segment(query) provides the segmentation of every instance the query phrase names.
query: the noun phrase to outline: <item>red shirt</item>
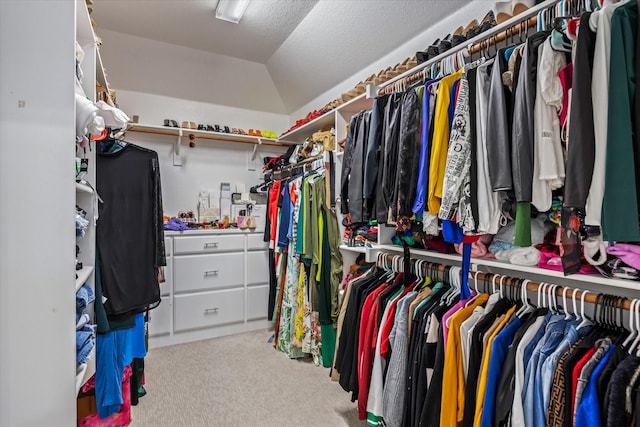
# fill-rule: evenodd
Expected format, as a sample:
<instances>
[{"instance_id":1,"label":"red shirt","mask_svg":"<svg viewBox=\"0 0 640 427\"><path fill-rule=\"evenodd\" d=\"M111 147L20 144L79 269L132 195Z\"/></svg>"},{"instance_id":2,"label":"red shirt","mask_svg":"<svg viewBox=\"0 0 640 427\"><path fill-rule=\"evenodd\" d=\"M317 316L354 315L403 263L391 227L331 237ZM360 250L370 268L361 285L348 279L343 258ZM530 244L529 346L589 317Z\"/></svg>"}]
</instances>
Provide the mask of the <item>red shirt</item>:
<instances>
[{"instance_id":1,"label":"red shirt","mask_svg":"<svg viewBox=\"0 0 640 427\"><path fill-rule=\"evenodd\" d=\"M587 353L580 359L574 368L572 372L572 397L566 396L571 399L571 414L568 416L572 417L575 410L574 406L575 402L575 398L577 389L578 380L582 369L590 359L596 351L596 347L592 347L594 348L589 349Z\"/></svg>"}]
</instances>

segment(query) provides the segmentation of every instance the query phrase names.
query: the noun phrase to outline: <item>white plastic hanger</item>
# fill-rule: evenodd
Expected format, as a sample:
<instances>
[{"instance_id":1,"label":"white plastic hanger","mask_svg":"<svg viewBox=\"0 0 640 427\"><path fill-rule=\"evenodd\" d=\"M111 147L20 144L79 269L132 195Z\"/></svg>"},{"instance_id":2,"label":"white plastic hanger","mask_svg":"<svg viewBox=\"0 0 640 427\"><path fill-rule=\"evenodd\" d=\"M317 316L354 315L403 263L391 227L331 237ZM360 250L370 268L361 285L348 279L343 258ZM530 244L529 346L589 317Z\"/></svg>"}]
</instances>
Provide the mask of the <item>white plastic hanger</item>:
<instances>
[{"instance_id":1,"label":"white plastic hanger","mask_svg":"<svg viewBox=\"0 0 640 427\"><path fill-rule=\"evenodd\" d=\"M558 285L550 284L548 290L548 304L550 309L554 315L558 314L555 296L555 290L557 286Z\"/></svg>"},{"instance_id":2,"label":"white plastic hanger","mask_svg":"<svg viewBox=\"0 0 640 427\"><path fill-rule=\"evenodd\" d=\"M635 327L635 323L634 314L638 300L639 299L633 299L630 304L629 313L629 329L630 333L623 343L623 347L629 349L628 345L635 339L637 331Z\"/></svg>"},{"instance_id":3,"label":"white plastic hanger","mask_svg":"<svg viewBox=\"0 0 640 427\"><path fill-rule=\"evenodd\" d=\"M569 289L568 287L564 287L563 289L562 296L563 306L562 306L565 313L565 320L570 320L572 317L569 312L567 302L567 298L566 296Z\"/></svg>"},{"instance_id":4,"label":"white plastic hanger","mask_svg":"<svg viewBox=\"0 0 640 427\"><path fill-rule=\"evenodd\" d=\"M638 304L637 302L635 309L633 313L635 319L635 323L636 329L638 332L638 334L633 342L629 347L629 350L630 354L635 351L640 343L640 313L638 309L640 308L640 301ZM636 353L636 354L640 354L640 351Z\"/></svg>"},{"instance_id":5,"label":"white plastic hanger","mask_svg":"<svg viewBox=\"0 0 640 427\"><path fill-rule=\"evenodd\" d=\"M577 288L574 288L572 292L572 293L573 315L577 318L575 319L581 319L577 309L577 292L581 290Z\"/></svg>"},{"instance_id":6,"label":"white plastic hanger","mask_svg":"<svg viewBox=\"0 0 640 427\"><path fill-rule=\"evenodd\" d=\"M504 281L506 278L506 276L501 276L499 284L499 288L500 298L504 298L504 290L503 285Z\"/></svg>"},{"instance_id":7,"label":"white plastic hanger","mask_svg":"<svg viewBox=\"0 0 640 427\"><path fill-rule=\"evenodd\" d=\"M538 302L538 306L540 307L547 308L546 297L547 289L549 285L545 282L541 282L540 284L541 288L539 288Z\"/></svg>"},{"instance_id":8,"label":"white plastic hanger","mask_svg":"<svg viewBox=\"0 0 640 427\"><path fill-rule=\"evenodd\" d=\"M581 315L582 319L581 323L577 326L577 330L585 327L590 326L593 324L591 320L586 316L584 308L584 304L586 296L591 291L586 290L582 292L581 299Z\"/></svg>"},{"instance_id":9,"label":"white plastic hanger","mask_svg":"<svg viewBox=\"0 0 640 427\"><path fill-rule=\"evenodd\" d=\"M540 308L544 307L543 302L541 299L543 292L546 287L545 283L543 282L542 281L539 285L537 292L537 302L536 304L538 308Z\"/></svg>"},{"instance_id":10,"label":"white plastic hanger","mask_svg":"<svg viewBox=\"0 0 640 427\"><path fill-rule=\"evenodd\" d=\"M522 282L520 290L520 298L523 303L523 304L520 308L516 313L516 317L522 317L530 308L527 298L526 288L528 283L531 281L527 279Z\"/></svg>"}]
</instances>

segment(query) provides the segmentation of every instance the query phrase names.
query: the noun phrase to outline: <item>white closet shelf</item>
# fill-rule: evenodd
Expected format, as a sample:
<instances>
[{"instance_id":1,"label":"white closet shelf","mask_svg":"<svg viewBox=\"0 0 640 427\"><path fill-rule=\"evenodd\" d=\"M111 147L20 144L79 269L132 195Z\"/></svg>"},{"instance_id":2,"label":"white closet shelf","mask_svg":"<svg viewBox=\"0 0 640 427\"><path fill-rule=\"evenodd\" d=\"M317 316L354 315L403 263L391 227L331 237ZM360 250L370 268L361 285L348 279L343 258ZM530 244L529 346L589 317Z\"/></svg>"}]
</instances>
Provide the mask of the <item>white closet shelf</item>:
<instances>
[{"instance_id":1,"label":"white closet shelf","mask_svg":"<svg viewBox=\"0 0 640 427\"><path fill-rule=\"evenodd\" d=\"M76 271L76 273L78 277L75 284L76 284L75 288L76 292L81 288L83 284L87 281L94 269L94 267L92 266L86 266L86 265L80 270Z\"/></svg>"},{"instance_id":2,"label":"white closet shelf","mask_svg":"<svg viewBox=\"0 0 640 427\"><path fill-rule=\"evenodd\" d=\"M87 364L82 365L80 372L77 373L75 383L76 396L77 396L82 386L95 374L96 370L96 364L95 355L96 347L94 346L90 353L89 359Z\"/></svg>"},{"instance_id":3,"label":"white closet shelf","mask_svg":"<svg viewBox=\"0 0 640 427\"><path fill-rule=\"evenodd\" d=\"M555 279L572 282L576 285L579 283L595 284L622 289L638 290L638 282L633 280L613 279L597 275L576 274L565 276L563 272L545 269L533 266L528 266L516 265L494 259L487 259L471 258L471 270L475 270L484 266L497 268L514 272L513 276L522 278L526 274L533 274L545 277L551 282ZM438 252L411 248L411 255L419 257L428 258L444 262L449 261L453 261L461 264L462 260L462 256L458 254L442 254ZM377 249L381 252L403 252L403 247L394 245L380 245Z\"/></svg>"},{"instance_id":4,"label":"white closet shelf","mask_svg":"<svg viewBox=\"0 0 640 427\"><path fill-rule=\"evenodd\" d=\"M228 133L207 131L200 130L152 125L130 123L127 128L127 131L132 132L177 136L188 137L191 133L198 138L239 143L246 143L262 145L277 146L282 146L289 145L287 142L276 139L261 137Z\"/></svg>"},{"instance_id":5,"label":"white closet shelf","mask_svg":"<svg viewBox=\"0 0 640 427\"><path fill-rule=\"evenodd\" d=\"M81 183L76 182L76 191L78 192L82 192L92 194L94 193L94 191L89 185Z\"/></svg>"},{"instance_id":6,"label":"white closet shelf","mask_svg":"<svg viewBox=\"0 0 640 427\"><path fill-rule=\"evenodd\" d=\"M356 253L360 253L365 254L365 262L375 262L377 254L380 250L380 246L374 245L371 247L354 246L354 247L342 244L340 246L340 250Z\"/></svg>"},{"instance_id":7,"label":"white closet shelf","mask_svg":"<svg viewBox=\"0 0 640 427\"><path fill-rule=\"evenodd\" d=\"M369 109L373 106L374 98L367 98L366 94L362 94L357 97L337 107L336 106L336 111L344 115L346 115L342 113L348 113L347 115L349 118L353 115L358 113L363 110Z\"/></svg>"},{"instance_id":8,"label":"white closet shelf","mask_svg":"<svg viewBox=\"0 0 640 427\"><path fill-rule=\"evenodd\" d=\"M328 126L332 127L335 126L335 115L334 110L330 110L322 115L285 134L281 135L279 139L280 141L292 144L296 144L304 142L308 138L312 136L312 134L323 128Z\"/></svg>"},{"instance_id":9,"label":"white closet shelf","mask_svg":"<svg viewBox=\"0 0 640 427\"><path fill-rule=\"evenodd\" d=\"M362 94L357 97L333 109L295 129L281 136L278 141L294 144L302 143L314 133L328 126L335 127L336 122L335 111L346 117L350 117L354 114L371 107L373 103L373 99L366 98L366 94Z\"/></svg>"},{"instance_id":10,"label":"white closet shelf","mask_svg":"<svg viewBox=\"0 0 640 427\"><path fill-rule=\"evenodd\" d=\"M76 8L77 12L76 21L76 36L78 43L82 46L95 43L95 34L91 24L91 20L85 0L76 0Z\"/></svg>"}]
</instances>

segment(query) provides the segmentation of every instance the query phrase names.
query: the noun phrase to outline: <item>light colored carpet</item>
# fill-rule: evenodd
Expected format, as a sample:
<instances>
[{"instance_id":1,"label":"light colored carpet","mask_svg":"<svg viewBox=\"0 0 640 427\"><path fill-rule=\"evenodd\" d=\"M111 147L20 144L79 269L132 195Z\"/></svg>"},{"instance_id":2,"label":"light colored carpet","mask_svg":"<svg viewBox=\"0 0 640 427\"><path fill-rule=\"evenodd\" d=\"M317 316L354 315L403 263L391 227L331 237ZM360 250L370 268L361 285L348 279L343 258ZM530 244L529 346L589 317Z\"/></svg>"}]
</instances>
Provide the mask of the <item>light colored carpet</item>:
<instances>
[{"instance_id":1,"label":"light colored carpet","mask_svg":"<svg viewBox=\"0 0 640 427\"><path fill-rule=\"evenodd\" d=\"M260 330L242 334L155 349L150 351L145 360L146 384L147 395L141 398L139 404L132 408L132 427L225 426L363 426L367 423L358 420L356 405L350 401L350 394L343 391L339 384L330 380L328 369L314 366L310 359L300 360L291 360L282 353L274 350L271 343L266 342L273 332L266 330Z\"/></svg>"}]
</instances>

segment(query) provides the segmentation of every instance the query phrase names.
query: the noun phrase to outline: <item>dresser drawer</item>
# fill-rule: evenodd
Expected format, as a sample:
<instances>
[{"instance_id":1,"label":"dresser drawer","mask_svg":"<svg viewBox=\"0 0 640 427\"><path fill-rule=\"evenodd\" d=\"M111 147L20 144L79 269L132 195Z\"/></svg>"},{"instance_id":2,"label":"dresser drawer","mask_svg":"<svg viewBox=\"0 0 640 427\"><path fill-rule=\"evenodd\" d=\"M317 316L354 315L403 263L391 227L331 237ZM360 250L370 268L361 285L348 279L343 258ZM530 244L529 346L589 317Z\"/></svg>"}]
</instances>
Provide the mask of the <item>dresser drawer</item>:
<instances>
[{"instance_id":1,"label":"dresser drawer","mask_svg":"<svg viewBox=\"0 0 640 427\"><path fill-rule=\"evenodd\" d=\"M151 319L149 323L149 335L154 336L168 334L170 331L170 321L172 312L170 303L171 299L168 297L163 297L159 306L156 308L150 311Z\"/></svg>"},{"instance_id":2,"label":"dresser drawer","mask_svg":"<svg viewBox=\"0 0 640 427\"><path fill-rule=\"evenodd\" d=\"M247 320L263 319L267 318L269 289L269 285L261 285L248 288L247 311Z\"/></svg>"},{"instance_id":3,"label":"dresser drawer","mask_svg":"<svg viewBox=\"0 0 640 427\"><path fill-rule=\"evenodd\" d=\"M264 250L268 249L268 243L263 241L263 234L261 233L259 234L251 234L247 235L248 249L249 250Z\"/></svg>"},{"instance_id":4,"label":"dresser drawer","mask_svg":"<svg viewBox=\"0 0 640 427\"><path fill-rule=\"evenodd\" d=\"M244 320L244 289L229 290L206 292L189 295L178 295L174 297L175 310L174 327L175 331L182 331L192 329L208 327L225 324L243 322Z\"/></svg>"},{"instance_id":5,"label":"dresser drawer","mask_svg":"<svg viewBox=\"0 0 640 427\"><path fill-rule=\"evenodd\" d=\"M167 257L167 264L164 268L165 282L159 284L161 296L169 295L172 289L173 277L173 259Z\"/></svg>"},{"instance_id":6,"label":"dresser drawer","mask_svg":"<svg viewBox=\"0 0 640 427\"><path fill-rule=\"evenodd\" d=\"M167 258L171 256L172 252L172 239L170 238L166 238L164 239L165 247L165 253Z\"/></svg>"},{"instance_id":7,"label":"dresser drawer","mask_svg":"<svg viewBox=\"0 0 640 427\"><path fill-rule=\"evenodd\" d=\"M183 236L175 237L173 251L174 255L192 253L212 253L219 252L244 251L244 235L209 235L207 236Z\"/></svg>"},{"instance_id":8,"label":"dresser drawer","mask_svg":"<svg viewBox=\"0 0 640 427\"><path fill-rule=\"evenodd\" d=\"M204 290L223 287L240 286L244 285L244 255L241 253L233 253L229 254L218 254L183 256L178 256L174 257L174 280L173 284L175 292Z\"/></svg>"},{"instance_id":9,"label":"dresser drawer","mask_svg":"<svg viewBox=\"0 0 640 427\"><path fill-rule=\"evenodd\" d=\"M258 252L251 252L247 253L247 283L252 284L269 282L269 276L268 259L269 253L266 251L262 251Z\"/></svg>"}]
</instances>

